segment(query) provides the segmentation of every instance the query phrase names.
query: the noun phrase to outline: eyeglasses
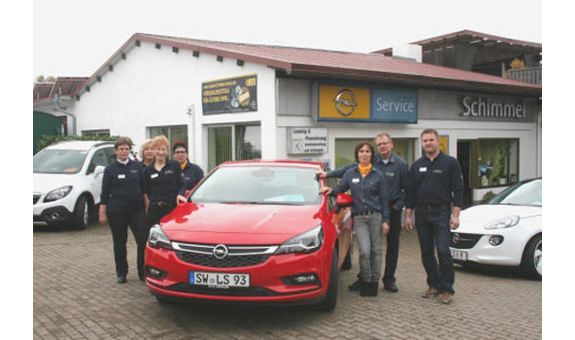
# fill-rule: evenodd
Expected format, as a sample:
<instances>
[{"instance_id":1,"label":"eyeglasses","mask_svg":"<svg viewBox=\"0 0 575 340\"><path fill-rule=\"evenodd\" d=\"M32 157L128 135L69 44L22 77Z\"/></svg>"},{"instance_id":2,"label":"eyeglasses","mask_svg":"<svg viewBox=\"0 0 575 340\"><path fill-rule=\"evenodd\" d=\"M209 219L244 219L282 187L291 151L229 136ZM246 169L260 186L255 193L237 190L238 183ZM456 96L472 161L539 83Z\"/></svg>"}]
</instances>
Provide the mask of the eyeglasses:
<instances>
[{"instance_id":1,"label":"eyeglasses","mask_svg":"<svg viewBox=\"0 0 575 340\"><path fill-rule=\"evenodd\" d=\"M385 142L377 143L376 145L377 147L387 145L391 143L391 141L387 141L389 142Z\"/></svg>"},{"instance_id":2,"label":"eyeglasses","mask_svg":"<svg viewBox=\"0 0 575 340\"><path fill-rule=\"evenodd\" d=\"M174 154L181 154L188 153L186 151L175 151Z\"/></svg>"}]
</instances>

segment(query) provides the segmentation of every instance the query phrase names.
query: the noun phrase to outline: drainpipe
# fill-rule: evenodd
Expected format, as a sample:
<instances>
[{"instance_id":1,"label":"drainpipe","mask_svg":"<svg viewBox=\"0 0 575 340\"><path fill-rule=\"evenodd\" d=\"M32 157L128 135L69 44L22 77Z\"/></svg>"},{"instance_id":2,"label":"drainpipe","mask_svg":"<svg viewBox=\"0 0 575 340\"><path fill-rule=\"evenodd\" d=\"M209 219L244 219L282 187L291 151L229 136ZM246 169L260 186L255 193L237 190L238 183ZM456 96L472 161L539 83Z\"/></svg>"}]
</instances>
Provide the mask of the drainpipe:
<instances>
[{"instance_id":1,"label":"drainpipe","mask_svg":"<svg viewBox=\"0 0 575 340\"><path fill-rule=\"evenodd\" d=\"M73 134L68 133L70 134L68 135L76 135L76 130L77 132L76 125L76 116L62 109L59 104L60 99L58 94L55 94L54 97L55 110L57 111L73 118Z\"/></svg>"}]
</instances>

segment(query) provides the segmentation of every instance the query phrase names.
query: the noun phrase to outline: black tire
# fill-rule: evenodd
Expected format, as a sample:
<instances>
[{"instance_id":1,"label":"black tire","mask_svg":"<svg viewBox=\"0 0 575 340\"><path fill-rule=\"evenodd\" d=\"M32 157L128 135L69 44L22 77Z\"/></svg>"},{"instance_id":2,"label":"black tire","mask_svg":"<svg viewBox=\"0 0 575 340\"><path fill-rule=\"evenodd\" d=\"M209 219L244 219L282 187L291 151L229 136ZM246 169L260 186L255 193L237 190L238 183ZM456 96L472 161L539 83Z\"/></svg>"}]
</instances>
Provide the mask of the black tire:
<instances>
[{"instance_id":1,"label":"black tire","mask_svg":"<svg viewBox=\"0 0 575 340\"><path fill-rule=\"evenodd\" d=\"M328 287L325 300L319 303L318 308L323 311L332 311L335 307L337 302L338 280L338 253L337 249L334 249L331 264L330 274L329 278Z\"/></svg>"},{"instance_id":2,"label":"black tire","mask_svg":"<svg viewBox=\"0 0 575 340\"><path fill-rule=\"evenodd\" d=\"M89 221L90 213L90 204L85 196L81 196L77 201L74 209L73 216L73 227L76 229L86 229Z\"/></svg>"},{"instance_id":3,"label":"black tire","mask_svg":"<svg viewBox=\"0 0 575 340\"><path fill-rule=\"evenodd\" d=\"M528 242L523 254L521 265L521 269L524 274L529 278L540 280L542 279L542 235L540 234L535 236Z\"/></svg>"}]
</instances>

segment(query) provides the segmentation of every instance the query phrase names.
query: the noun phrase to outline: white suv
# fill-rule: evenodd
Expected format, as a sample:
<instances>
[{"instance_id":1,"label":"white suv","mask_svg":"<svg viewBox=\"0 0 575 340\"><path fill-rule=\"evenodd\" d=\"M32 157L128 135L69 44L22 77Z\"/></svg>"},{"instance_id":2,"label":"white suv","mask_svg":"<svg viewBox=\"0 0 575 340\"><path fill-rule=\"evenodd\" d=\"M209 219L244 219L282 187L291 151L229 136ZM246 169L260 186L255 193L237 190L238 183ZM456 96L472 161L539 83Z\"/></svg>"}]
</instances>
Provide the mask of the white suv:
<instances>
[{"instance_id":1,"label":"white suv","mask_svg":"<svg viewBox=\"0 0 575 340\"><path fill-rule=\"evenodd\" d=\"M45 148L36 154L33 159L33 170L34 174L33 181L34 190L33 195L33 203L34 225L53 225L72 224L75 228L84 229L88 225L90 213L94 211L94 207L99 204L100 198L102 178L105 167L115 159L114 142L90 141L66 141L53 144Z\"/></svg>"}]
</instances>

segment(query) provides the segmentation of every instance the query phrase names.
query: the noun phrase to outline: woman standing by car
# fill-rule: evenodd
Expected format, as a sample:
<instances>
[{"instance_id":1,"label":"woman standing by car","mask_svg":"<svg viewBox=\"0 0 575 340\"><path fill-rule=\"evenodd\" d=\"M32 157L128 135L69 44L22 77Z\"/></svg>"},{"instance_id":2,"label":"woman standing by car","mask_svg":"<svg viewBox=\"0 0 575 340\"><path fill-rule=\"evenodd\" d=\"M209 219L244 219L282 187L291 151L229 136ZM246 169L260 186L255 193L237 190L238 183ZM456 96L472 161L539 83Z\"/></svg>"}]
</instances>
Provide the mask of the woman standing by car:
<instances>
[{"instance_id":1,"label":"woman standing by car","mask_svg":"<svg viewBox=\"0 0 575 340\"><path fill-rule=\"evenodd\" d=\"M357 165L346 172L336 188L322 187L319 192L334 195L350 190L353 198L352 213L355 231L358 240L360 251L360 277L362 284L360 292L360 296L377 296L382 264L382 243L383 235L389 231L389 222L390 216L384 175L372 166L373 162L374 150L373 146L367 142L361 142L356 145L354 153Z\"/></svg>"},{"instance_id":2,"label":"woman standing by car","mask_svg":"<svg viewBox=\"0 0 575 340\"><path fill-rule=\"evenodd\" d=\"M149 229L154 225L159 223L160 219L172 211L179 202L185 202L185 187L181 175L181 168L178 162L173 160L168 159L169 142L165 136L161 135L156 137L152 140L151 147L154 151L155 159L152 163L143 170L144 176L144 187L145 199L148 200L147 209L147 217L148 221L147 225L146 238L147 239Z\"/></svg>"},{"instance_id":3,"label":"woman standing by car","mask_svg":"<svg viewBox=\"0 0 575 340\"><path fill-rule=\"evenodd\" d=\"M131 144L129 139L122 137L116 141L115 146L116 160L108 165L104 170L100 200L99 221L102 225L109 222L112 233L117 279L118 283L125 283L128 272L127 252L126 247L128 225L132 231L137 244L137 267L140 280L144 280L144 272L143 268L146 239L145 234L143 177L142 168L139 163L129 159Z\"/></svg>"}]
</instances>

